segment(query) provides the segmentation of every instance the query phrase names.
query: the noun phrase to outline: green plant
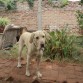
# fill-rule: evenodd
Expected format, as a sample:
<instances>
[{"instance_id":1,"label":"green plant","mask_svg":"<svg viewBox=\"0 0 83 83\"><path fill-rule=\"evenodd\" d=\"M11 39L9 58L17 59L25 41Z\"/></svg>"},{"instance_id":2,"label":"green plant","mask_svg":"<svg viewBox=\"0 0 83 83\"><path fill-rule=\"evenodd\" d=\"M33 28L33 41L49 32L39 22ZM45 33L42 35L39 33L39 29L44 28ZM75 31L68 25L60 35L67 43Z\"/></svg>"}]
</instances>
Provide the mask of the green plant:
<instances>
[{"instance_id":1,"label":"green plant","mask_svg":"<svg viewBox=\"0 0 83 83\"><path fill-rule=\"evenodd\" d=\"M8 18L2 18L1 16L0 21L0 26L4 26L8 24L10 21Z\"/></svg>"},{"instance_id":2,"label":"green plant","mask_svg":"<svg viewBox=\"0 0 83 83\"><path fill-rule=\"evenodd\" d=\"M77 20L80 28L83 30L83 13L79 11L77 11Z\"/></svg>"},{"instance_id":3,"label":"green plant","mask_svg":"<svg viewBox=\"0 0 83 83\"><path fill-rule=\"evenodd\" d=\"M33 8L34 4L34 0L19 0L17 1L23 2L27 1L28 4L31 9Z\"/></svg>"},{"instance_id":4,"label":"green plant","mask_svg":"<svg viewBox=\"0 0 83 83\"><path fill-rule=\"evenodd\" d=\"M52 0L48 0L48 4L51 5L52 4Z\"/></svg>"},{"instance_id":5,"label":"green plant","mask_svg":"<svg viewBox=\"0 0 83 83\"><path fill-rule=\"evenodd\" d=\"M73 58L74 54L77 55L75 54L76 52L74 46L73 47L75 38L74 36L69 36L66 29L61 29L63 30L58 30L55 32L50 32L51 37L52 37L50 41L47 42L44 54L45 57L48 57L53 60L53 59L58 58L60 59L65 58Z\"/></svg>"},{"instance_id":6,"label":"green plant","mask_svg":"<svg viewBox=\"0 0 83 83\"><path fill-rule=\"evenodd\" d=\"M83 4L83 0L81 0L82 5Z\"/></svg>"},{"instance_id":7,"label":"green plant","mask_svg":"<svg viewBox=\"0 0 83 83\"><path fill-rule=\"evenodd\" d=\"M62 5L60 6L62 7L66 6L68 4L68 0L60 0Z\"/></svg>"},{"instance_id":8,"label":"green plant","mask_svg":"<svg viewBox=\"0 0 83 83\"><path fill-rule=\"evenodd\" d=\"M32 8L34 5L34 0L27 0L28 3L30 8Z\"/></svg>"},{"instance_id":9,"label":"green plant","mask_svg":"<svg viewBox=\"0 0 83 83\"><path fill-rule=\"evenodd\" d=\"M83 48L83 36L77 36L75 42L77 46L78 47L79 47Z\"/></svg>"},{"instance_id":10,"label":"green plant","mask_svg":"<svg viewBox=\"0 0 83 83\"><path fill-rule=\"evenodd\" d=\"M63 5L64 3L64 5L68 3L68 0L60 0Z\"/></svg>"},{"instance_id":11,"label":"green plant","mask_svg":"<svg viewBox=\"0 0 83 83\"><path fill-rule=\"evenodd\" d=\"M68 0L48 0L48 4L54 7L60 7L61 8L67 5L68 4ZM56 2L55 3L55 1L56 1ZM53 2L54 2L54 3L53 4Z\"/></svg>"},{"instance_id":12,"label":"green plant","mask_svg":"<svg viewBox=\"0 0 83 83\"><path fill-rule=\"evenodd\" d=\"M16 2L13 0L0 0L0 3L3 3L6 9L8 10L12 10L16 9Z\"/></svg>"}]
</instances>

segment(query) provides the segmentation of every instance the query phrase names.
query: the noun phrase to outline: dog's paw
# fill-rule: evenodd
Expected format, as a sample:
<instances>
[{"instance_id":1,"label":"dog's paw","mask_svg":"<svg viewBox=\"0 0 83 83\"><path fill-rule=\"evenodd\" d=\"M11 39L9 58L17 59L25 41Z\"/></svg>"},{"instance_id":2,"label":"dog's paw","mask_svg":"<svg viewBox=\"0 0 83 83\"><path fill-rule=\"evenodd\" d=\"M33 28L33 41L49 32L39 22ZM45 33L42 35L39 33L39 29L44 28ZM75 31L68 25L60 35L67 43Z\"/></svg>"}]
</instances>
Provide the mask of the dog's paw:
<instances>
[{"instance_id":1,"label":"dog's paw","mask_svg":"<svg viewBox=\"0 0 83 83\"><path fill-rule=\"evenodd\" d=\"M17 65L17 68L21 68L22 66L21 65Z\"/></svg>"},{"instance_id":2,"label":"dog's paw","mask_svg":"<svg viewBox=\"0 0 83 83\"><path fill-rule=\"evenodd\" d=\"M39 72L37 72L37 77L40 78L42 77L42 74Z\"/></svg>"},{"instance_id":3,"label":"dog's paw","mask_svg":"<svg viewBox=\"0 0 83 83\"><path fill-rule=\"evenodd\" d=\"M25 75L29 77L30 76L30 72L26 72L26 74Z\"/></svg>"}]
</instances>

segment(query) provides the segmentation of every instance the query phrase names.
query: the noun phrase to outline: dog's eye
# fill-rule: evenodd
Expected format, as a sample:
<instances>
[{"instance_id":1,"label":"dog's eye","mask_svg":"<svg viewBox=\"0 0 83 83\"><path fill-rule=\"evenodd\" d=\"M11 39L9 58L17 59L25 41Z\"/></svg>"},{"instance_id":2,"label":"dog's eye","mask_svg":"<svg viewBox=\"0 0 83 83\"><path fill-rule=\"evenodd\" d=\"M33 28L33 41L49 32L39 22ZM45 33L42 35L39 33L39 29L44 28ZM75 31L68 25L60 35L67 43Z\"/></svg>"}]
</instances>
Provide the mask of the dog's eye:
<instances>
[{"instance_id":1,"label":"dog's eye","mask_svg":"<svg viewBox=\"0 0 83 83\"><path fill-rule=\"evenodd\" d=\"M43 39L45 36L42 36Z\"/></svg>"},{"instance_id":2,"label":"dog's eye","mask_svg":"<svg viewBox=\"0 0 83 83\"><path fill-rule=\"evenodd\" d=\"M36 37L36 39L39 39L39 37Z\"/></svg>"}]
</instances>

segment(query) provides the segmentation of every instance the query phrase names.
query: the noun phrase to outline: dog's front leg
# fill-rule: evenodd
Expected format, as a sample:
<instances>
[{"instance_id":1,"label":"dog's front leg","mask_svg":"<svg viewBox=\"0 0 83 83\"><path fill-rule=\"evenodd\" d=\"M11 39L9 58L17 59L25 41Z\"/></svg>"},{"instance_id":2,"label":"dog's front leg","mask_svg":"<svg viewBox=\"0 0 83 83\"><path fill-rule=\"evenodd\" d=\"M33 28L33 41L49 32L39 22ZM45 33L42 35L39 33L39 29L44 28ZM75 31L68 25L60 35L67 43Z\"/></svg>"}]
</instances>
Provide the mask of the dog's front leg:
<instances>
[{"instance_id":1,"label":"dog's front leg","mask_svg":"<svg viewBox=\"0 0 83 83\"><path fill-rule=\"evenodd\" d=\"M40 64L43 53L42 51L40 52L39 53L37 57L37 74L38 78L41 77L42 77L42 75L39 70L40 70Z\"/></svg>"},{"instance_id":2,"label":"dog's front leg","mask_svg":"<svg viewBox=\"0 0 83 83\"><path fill-rule=\"evenodd\" d=\"M26 76L30 76L29 66L30 58L30 54L27 54L27 59L26 70Z\"/></svg>"}]
</instances>

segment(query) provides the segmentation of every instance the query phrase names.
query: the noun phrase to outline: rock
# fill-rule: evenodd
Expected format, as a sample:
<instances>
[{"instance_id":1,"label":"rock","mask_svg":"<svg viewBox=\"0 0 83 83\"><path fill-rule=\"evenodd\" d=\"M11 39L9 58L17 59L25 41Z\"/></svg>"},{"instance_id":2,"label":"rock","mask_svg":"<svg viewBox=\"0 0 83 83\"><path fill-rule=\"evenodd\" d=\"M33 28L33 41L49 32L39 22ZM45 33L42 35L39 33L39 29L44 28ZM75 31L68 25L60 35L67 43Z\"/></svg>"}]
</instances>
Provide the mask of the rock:
<instances>
[{"instance_id":1,"label":"rock","mask_svg":"<svg viewBox=\"0 0 83 83\"><path fill-rule=\"evenodd\" d=\"M63 81L62 83L67 83L67 81Z\"/></svg>"},{"instance_id":2,"label":"rock","mask_svg":"<svg viewBox=\"0 0 83 83\"><path fill-rule=\"evenodd\" d=\"M51 62L51 58L50 60L49 58L44 61L46 62Z\"/></svg>"},{"instance_id":3,"label":"rock","mask_svg":"<svg viewBox=\"0 0 83 83\"><path fill-rule=\"evenodd\" d=\"M8 77L4 80L9 81L13 81L15 79L11 76Z\"/></svg>"},{"instance_id":4,"label":"rock","mask_svg":"<svg viewBox=\"0 0 83 83\"><path fill-rule=\"evenodd\" d=\"M3 77L0 77L0 80L3 80Z\"/></svg>"},{"instance_id":5,"label":"rock","mask_svg":"<svg viewBox=\"0 0 83 83\"><path fill-rule=\"evenodd\" d=\"M41 83L37 80L35 80L31 83Z\"/></svg>"}]
</instances>

